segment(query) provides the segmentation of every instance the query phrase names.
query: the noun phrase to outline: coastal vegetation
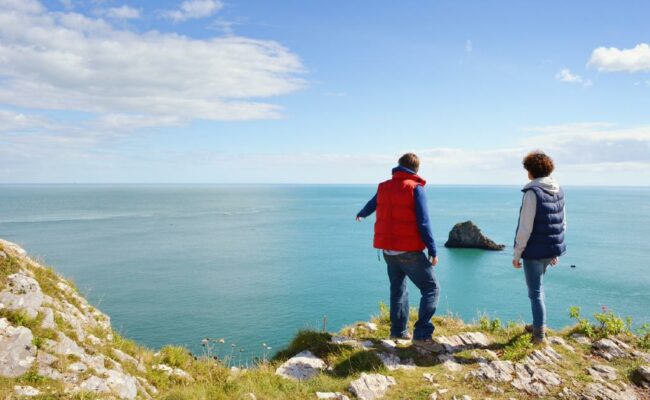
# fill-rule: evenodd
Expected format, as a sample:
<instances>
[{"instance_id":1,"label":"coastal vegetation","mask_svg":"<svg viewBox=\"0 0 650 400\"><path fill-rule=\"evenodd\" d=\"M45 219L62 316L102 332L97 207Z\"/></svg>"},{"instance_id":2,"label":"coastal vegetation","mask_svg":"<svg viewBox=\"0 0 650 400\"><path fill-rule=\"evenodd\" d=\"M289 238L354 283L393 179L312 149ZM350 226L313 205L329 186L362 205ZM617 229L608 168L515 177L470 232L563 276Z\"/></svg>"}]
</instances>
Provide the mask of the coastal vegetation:
<instances>
[{"instance_id":1,"label":"coastal vegetation","mask_svg":"<svg viewBox=\"0 0 650 400\"><path fill-rule=\"evenodd\" d=\"M635 329L631 320L605 308L591 318L583 316L579 307L571 307L568 312L577 321L574 326L550 332L548 344L533 345L522 324L481 315L467 323L452 314L434 317L436 341L429 347L415 346L407 340L389 340L389 314L384 303L369 321L352 324L335 333L311 330L300 330L286 348L274 353L265 343L260 346L260 357L243 360L240 349L227 338L202 338L202 354L193 354L184 347L166 346L156 351L123 337L111 327L110 318L88 303L69 280L63 279L53 270L29 258L21 248L2 240L0 248L0 398L73 399L126 398L182 400L188 399L305 399L326 398L445 399L573 398L578 399L642 399L650 397L650 353L650 324L641 324ZM381 381L373 395L363 392L355 382L370 382L370 378Z\"/></svg>"}]
</instances>

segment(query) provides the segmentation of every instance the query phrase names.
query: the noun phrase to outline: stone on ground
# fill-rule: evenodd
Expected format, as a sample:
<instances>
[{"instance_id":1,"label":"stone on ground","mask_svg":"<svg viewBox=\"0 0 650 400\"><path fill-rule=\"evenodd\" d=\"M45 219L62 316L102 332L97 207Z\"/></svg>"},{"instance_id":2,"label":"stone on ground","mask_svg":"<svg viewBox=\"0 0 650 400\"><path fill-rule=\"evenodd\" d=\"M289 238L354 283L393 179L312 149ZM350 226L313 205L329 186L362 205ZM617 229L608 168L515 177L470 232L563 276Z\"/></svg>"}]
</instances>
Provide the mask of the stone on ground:
<instances>
[{"instance_id":1,"label":"stone on ground","mask_svg":"<svg viewBox=\"0 0 650 400\"><path fill-rule=\"evenodd\" d=\"M38 315L38 311L43 301L43 294L37 280L22 273L15 273L7 276L7 288L0 292L0 303L6 308L10 310L23 310L29 318L34 318Z\"/></svg>"},{"instance_id":2,"label":"stone on ground","mask_svg":"<svg viewBox=\"0 0 650 400\"><path fill-rule=\"evenodd\" d=\"M30 397L37 396L41 393L40 392L39 390L31 386L20 386L16 385L18 386L14 386L14 392L17 396Z\"/></svg>"},{"instance_id":3,"label":"stone on ground","mask_svg":"<svg viewBox=\"0 0 650 400\"><path fill-rule=\"evenodd\" d=\"M305 380L313 377L326 368L325 362L309 351L303 351L286 361L279 367L276 370L276 374L285 378L297 380Z\"/></svg>"},{"instance_id":4,"label":"stone on ground","mask_svg":"<svg viewBox=\"0 0 650 400\"><path fill-rule=\"evenodd\" d=\"M17 377L28 371L36 359L36 348L32 345L33 335L29 328L12 326L6 318L0 318L0 376L7 377Z\"/></svg>"},{"instance_id":5,"label":"stone on ground","mask_svg":"<svg viewBox=\"0 0 650 400\"><path fill-rule=\"evenodd\" d=\"M370 374L362 373L359 379L352 381L349 388L350 392L352 393L361 400L371 400L378 399L384 396L387 391L391 386L396 385L396 380L392 377L379 374Z\"/></svg>"}]
</instances>

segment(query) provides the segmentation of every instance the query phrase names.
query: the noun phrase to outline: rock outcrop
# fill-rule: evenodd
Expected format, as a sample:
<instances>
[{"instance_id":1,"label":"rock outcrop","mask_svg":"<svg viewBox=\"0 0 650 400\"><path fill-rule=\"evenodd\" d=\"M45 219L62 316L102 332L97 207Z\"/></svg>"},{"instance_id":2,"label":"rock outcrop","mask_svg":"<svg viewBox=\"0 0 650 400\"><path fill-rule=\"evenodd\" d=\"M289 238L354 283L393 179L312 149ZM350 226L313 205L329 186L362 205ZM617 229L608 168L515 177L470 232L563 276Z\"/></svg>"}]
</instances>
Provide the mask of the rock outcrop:
<instances>
[{"instance_id":1,"label":"rock outcrop","mask_svg":"<svg viewBox=\"0 0 650 400\"><path fill-rule=\"evenodd\" d=\"M383 397L387 391L391 386L396 385L396 380L392 377L379 374L370 374L362 373L359 379L352 381L349 388L350 392L354 394L359 400L374 400Z\"/></svg>"},{"instance_id":2,"label":"rock outcrop","mask_svg":"<svg viewBox=\"0 0 650 400\"><path fill-rule=\"evenodd\" d=\"M73 284L27 257L24 251L11 243L0 241L0 378L0 398L72 398L113 399L195 398L209 387L211 398L266 398L367 399L394 398L467 399L556 398L578 400L641 400L650 398L650 355L647 351L647 338L636 337L629 332L608 337L600 332L590 337L562 332L549 336L547 345L529 347L522 326L488 330L445 316L438 321L445 335L434 335L433 340L426 342L386 338L389 329L387 316L381 316L368 323L356 323L333 336L329 333L308 331L299 334L289 348L296 350L290 354L282 352L270 361L266 359L252 366L233 365L222 357L195 356L183 348L164 348L156 353L113 334L109 318L89 304L76 290Z\"/></svg>"},{"instance_id":3,"label":"rock outcrop","mask_svg":"<svg viewBox=\"0 0 650 400\"><path fill-rule=\"evenodd\" d=\"M281 366L277 368L276 373L278 375L286 378L298 380L303 380L311 378L327 367L326 366L325 362L321 359L317 357L312 353L307 350L296 355L285 362Z\"/></svg>"},{"instance_id":4,"label":"rock outcrop","mask_svg":"<svg viewBox=\"0 0 650 400\"><path fill-rule=\"evenodd\" d=\"M0 259L0 284L0 362L0 377L15 378L29 373L37 380L50 379L62 385L66 393L86 392L94 396L107 396L120 399L150 398L157 391L144 377L128 372L127 364L134 364L139 373L145 373L145 368L137 363L135 358L116 348L117 344L112 343L113 336L109 317L92 307L85 298L79 295L70 283L28 257L23 249L14 244L0 240L0 250L3 255ZM16 385L14 395L26 397L61 393L48 393L32 386Z\"/></svg>"},{"instance_id":5,"label":"rock outcrop","mask_svg":"<svg viewBox=\"0 0 650 400\"><path fill-rule=\"evenodd\" d=\"M471 221L466 221L455 225L450 232L445 247L452 248L472 248L490 250L503 250L505 245L495 243L494 241L483 235L480 229Z\"/></svg>"}]
</instances>

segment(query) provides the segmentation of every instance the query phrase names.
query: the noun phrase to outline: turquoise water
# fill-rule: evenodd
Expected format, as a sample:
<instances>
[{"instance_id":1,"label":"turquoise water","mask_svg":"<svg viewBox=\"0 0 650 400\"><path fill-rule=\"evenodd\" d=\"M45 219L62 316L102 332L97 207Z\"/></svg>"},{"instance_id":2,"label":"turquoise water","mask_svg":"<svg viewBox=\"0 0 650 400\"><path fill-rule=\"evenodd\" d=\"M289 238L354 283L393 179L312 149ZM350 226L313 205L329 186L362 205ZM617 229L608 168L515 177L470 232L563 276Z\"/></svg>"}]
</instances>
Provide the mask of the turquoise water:
<instances>
[{"instance_id":1,"label":"turquoise water","mask_svg":"<svg viewBox=\"0 0 650 400\"><path fill-rule=\"evenodd\" d=\"M0 237L18 243L74 281L89 299L112 317L114 327L129 337L153 347L169 343L183 344L199 352L201 337L223 337L255 354L265 342L275 350L286 344L298 328L320 327L326 314L330 331L377 313L379 301L387 301L388 289L385 265L371 246L374 216L358 224L353 216L375 192L375 186L169 185L0 185ZM566 188L568 215L568 253L546 278L549 325L559 328L568 324L567 307L579 304L588 315L604 306L633 317L636 323L650 322L650 243L650 188L571 188ZM517 187L427 186L427 193L441 262L436 269L442 288L438 313L455 312L469 321L482 311L506 320L527 320L530 312L522 271L510 267L511 247L521 195ZM470 219L477 223L488 236L509 247L503 252L443 248L446 237L454 223ZM417 305L418 296L411 286L412 304Z\"/></svg>"}]
</instances>

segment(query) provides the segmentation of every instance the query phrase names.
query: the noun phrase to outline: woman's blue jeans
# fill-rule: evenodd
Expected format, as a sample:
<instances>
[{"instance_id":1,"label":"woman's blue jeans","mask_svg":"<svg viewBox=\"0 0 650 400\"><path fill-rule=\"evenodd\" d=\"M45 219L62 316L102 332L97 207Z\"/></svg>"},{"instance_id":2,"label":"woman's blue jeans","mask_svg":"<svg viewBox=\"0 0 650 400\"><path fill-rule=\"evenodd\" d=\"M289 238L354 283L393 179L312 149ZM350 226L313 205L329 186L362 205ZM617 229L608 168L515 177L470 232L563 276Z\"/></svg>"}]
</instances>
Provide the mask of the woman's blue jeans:
<instances>
[{"instance_id":1,"label":"woman's blue jeans","mask_svg":"<svg viewBox=\"0 0 650 400\"><path fill-rule=\"evenodd\" d=\"M523 259L523 265L526 281L528 288L528 294L531 304L533 319L533 327L539 329L545 326L546 322L546 311L544 301L545 299L543 285L543 277L552 258L546 259Z\"/></svg>"},{"instance_id":2,"label":"woman's blue jeans","mask_svg":"<svg viewBox=\"0 0 650 400\"><path fill-rule=\"evenodd\" d=\"M417 340L430 339L435 329L431 319L435 312L437 307L439 291L439 286L431 264L423 252L406 252L398 255L383 255L387 265L388 276L390 281L390 306L391 336L402 336L408 333L409 305L406 277L410 279L420 291L421 297L418 318L414 329L413 338Z\"/></svg>"}]
</instances>

